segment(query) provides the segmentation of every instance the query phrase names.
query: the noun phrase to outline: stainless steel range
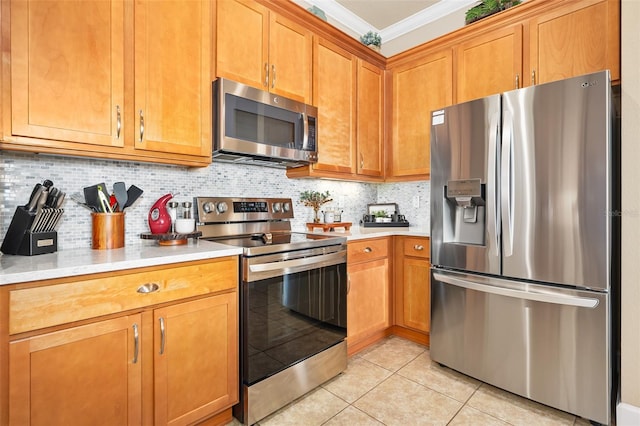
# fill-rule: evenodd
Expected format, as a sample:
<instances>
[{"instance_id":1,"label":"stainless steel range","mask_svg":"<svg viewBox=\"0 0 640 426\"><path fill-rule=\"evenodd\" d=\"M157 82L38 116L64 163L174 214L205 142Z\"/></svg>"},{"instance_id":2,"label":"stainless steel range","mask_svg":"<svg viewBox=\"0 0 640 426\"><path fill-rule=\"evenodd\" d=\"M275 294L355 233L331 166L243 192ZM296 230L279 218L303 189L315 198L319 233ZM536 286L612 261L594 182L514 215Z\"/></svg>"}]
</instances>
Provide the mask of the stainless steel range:
<instances>
[{"instance_id":1,"label":"stainless steel range","mask_svg":"<svg viewBox=\"0 0 640 426\"><path fill-rule=\"evenodd\" d=\"M196 197L194 201L196 213L197 230L202 232L202 238L243 248L240 275L240 403L234 407L234 416L246 424L253 424L346 369L347 361L346 335L347 291L346 256L346 238L321 234L291 232L290 219L294 218L291 198L240 198Z\"/></svg>"}]
</instances>

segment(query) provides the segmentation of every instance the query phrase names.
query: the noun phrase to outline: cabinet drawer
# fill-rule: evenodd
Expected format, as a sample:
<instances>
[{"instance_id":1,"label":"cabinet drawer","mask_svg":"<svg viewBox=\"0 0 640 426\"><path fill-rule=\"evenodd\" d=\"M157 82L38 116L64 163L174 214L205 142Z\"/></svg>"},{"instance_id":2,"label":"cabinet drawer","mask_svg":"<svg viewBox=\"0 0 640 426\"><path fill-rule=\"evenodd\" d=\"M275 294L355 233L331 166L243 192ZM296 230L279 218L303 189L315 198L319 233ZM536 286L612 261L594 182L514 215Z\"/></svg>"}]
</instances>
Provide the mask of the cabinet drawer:
<instances>
[{"instance_id":1,"label":"cabinet drawer","mask_svg":"<svg viewBox=\"0 0 640 426\"><path fill-rule=\"evenodd\" d=\"M371 239L352 242L348 242L348 250L347 255L348 263L354 263L388 257L388 238L382 238L380 239Z\"/></svg>"},{"instance_id":2,"label":"cabinet drawer","mask_svg":"<svg viewBox=\"0 0 640 426\"><path fill-rule=\"evenodd\" d=\"M226 257L196 264L190 264L168 268L120 274L103 277L73 281L66 283L10 291L9 298L10 309L9 316L9 334L14 334L130 310L181 299L236 288L238 284L238 257ZM146 293L138 291L143 286L151 287L155 284L159 289Z\"/></svg>"},{"instance_id":3,"label":"cabinet drawer","mask_svg":"<svg viewBox=\"0 0 640 426\"><path fill-rule=\"evenodd\" d=\"M404 237L404 255L407 256L417 257L429 259L430 257L430 242L428 238L410 237Z\"/></svg>"}]
</instances>

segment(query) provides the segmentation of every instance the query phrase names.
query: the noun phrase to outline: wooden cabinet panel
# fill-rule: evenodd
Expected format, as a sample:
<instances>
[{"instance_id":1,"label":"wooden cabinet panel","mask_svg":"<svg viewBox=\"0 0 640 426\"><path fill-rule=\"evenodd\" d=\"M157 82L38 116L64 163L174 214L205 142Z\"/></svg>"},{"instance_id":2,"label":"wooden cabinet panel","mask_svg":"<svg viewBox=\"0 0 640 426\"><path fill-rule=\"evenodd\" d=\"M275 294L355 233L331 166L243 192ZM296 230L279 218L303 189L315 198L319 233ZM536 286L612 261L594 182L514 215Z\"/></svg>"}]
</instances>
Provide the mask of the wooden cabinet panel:
<instances>
[{"instance_id":1,"label":"wooden cabinet panel","mask_svg":"<svg viewBox=\"0 0 640 426\"><path fill-rule=\"evenodd\" d=\"M303 102L311 103L312 93L311 87L312 79L312 33L307 29L274 13L270 13L269 57L270 69L269 68L270 91L277 94Z\"/></svg>"},{"instance_id":2,"label":"wooden cabinet panel","mask_svg":"<svg viewBox=\"0 0 640 426\"><path fill-rule=\"evenodd\" d=\"M352 346L371 335L389 327L390 309L388 269L388 260L386 258L352 265L348 264L349 288L347 307L347 336L348 346Z\"/></svg>"},{"instance_id":3,"label":"wooden cabinet panel","mask_svg":"<svg viewBox=\"0 0 640 426\"><path fill-rule=\"evenodd\" d=\"M522 88L522 25L516 25L510 27L492 31L464 42L457 47L457 102L463 102L506 91L515 89L518 83Z\"/></svg>"},{"instance_id":4,"label":"wooden cabinet panel","mask_svg":"<svg viewBox=\"0 0 640 426\"><path fill-rule=\"evenodd\" d=\"M318 110L318 127L317 131L318 155L318 162L312 166L314 170L318 170L343 173L355 173L356 142L355 135L356 126L355 115L357 64L355 56L343 49L323 39L318 39L315 44L314 55L314 103Z\"/></svg>"},{"instance_id":5,"label":"wooden cabinet panel","mask_svg":"<svg viewBox=\"0 0 640 426\"><path fill-rule=\"evenodd\" d=\"M452 104L452 85L453 79L452 62L452 52L449 48L407 63L392 70L393 74L392 113L391 168L390 173L392 177L410 177L427 178L430 172L430 117L432 111Z\"/></svg>"},{"instance_id":6,"label":"wooden cabinet panel","mask_svg":"<svg viewBox=\"0 0 640 426\"><path fill-rule=\"evenodd\" d=\"M429 262L421 259L409 257L405 255L402 266L403 270L403 307L402 311L403 319L403 324L408 327L417 329L424 332L429 332L430 316L430 267Z\"/></svg>"},{"instance_id":7,"label":"wooden cabinet panel","mask_svg":"<svg viewBox=\"0 0 640 426\"><path fill-rule=\"evenodd\" d=\"M155 424L189 424L234 404L238 397L238 369L237 365L238 331L237 292L232 292L154 310L155 331L154 354L155 382Z\"/></svg>"},{"instance_id":8,"label":"wooden cabinet panel","mask_svg":"<svg viewBox=\"0 0 640 426\"><path fill-rule=\"evenodd\" d=\"M357 101L357 127L356 131L357 141L356 170L358 174L372 176L382 177L384 172L383 156L383 70L358 58Z\"/></svg>"},{"instance_id":9,"label":"wooden cabinet panel","mask_svg":"<svg viewBox=\"0 0 640 426\"><path fill-rule=\"evenodd\" d=\"M226 78L266 90L268 84L267 80L269 39L269 9L251 0L226 0L217 2L217 47L216 56L218 76Z\"/></svg>"},{"instance_id":10,"label":"wooden cabinet panel","mask_svg":"<svg viewBox=\"0 0 640 426\"><path fill-rule=\"evenodd\" d=\"M10 291L10 334L14 334L94 317L152 305L182 298L208 294L212 292L235 288L237 286L238 262L237 257L229 257L203 262L197 265L175 266L168 271L166 268L160 270L132 273L123 272L114 276L74 280L61 284L14 290ZM158 291L147 293L139 293L137 288L146 284L159 286Z\"/></svg>"},{"instance_id":11,"label":"wooden cabinet panel","mask_svg":"<svg viewBox=\"0 0 640 426\"><path fill-rule=\"evenodd\" d=\"M570 2L550 13L533 18L530 22L531 58L531 73L535 72L535 79L531 84L544 83L607 69L611 69L611 77L614 81L620 79L620 28L619 24L620 2L616 0L583 0Z\"/></svg>"},{"instance_id":12,"label":"wooden cabinet panel","mask_svg":"<svg viewBox=\"0 0 640 426\"><path fill-rule=\"evenodd\" d=\"M144 0L136 0L135 5L135 124L135 148L140 149L173 153L207 156L211 155L211 2L186 2L177 0L157 2Z\"/></svg>"},{"instance_id":13,"label":"wooden cabinet panel","mask_svg":"<svg viewBox=\"0 0 640 426\"><path fill-rule=\"evenodd\" d=\"M141 315L131 315L15 341L10 344L10 425L57 425L64 426L72 424L134 425L141 424L141 358L134 361L136 354L134 325L139 327Z\"/></svg>"},{"instance_id":14,"label":"wooden cabinet panel","mask_svg":"<svg viewBox=\"0 0 640 426\"><path fill-rule=\"evenodd\" d=\"M123 146L124 134L118 134L118 109L122 121L124 110L124 9L122 0L96 2L30 1L11 1L11 135L75 142L81 145Z\"/></svg>"},{"instance_id":15,"label":"wooden cabinet panel","mask_svg":"<svg viewBox=\"0 0 640 426\"><path fill-rule=\"evenodd\" d=\"M408 256L417 257L426 259L430 259L430 248L429 244L430 242L428 238L408 237L403 237L403 255Z\"/></svg>"}]
</instances>

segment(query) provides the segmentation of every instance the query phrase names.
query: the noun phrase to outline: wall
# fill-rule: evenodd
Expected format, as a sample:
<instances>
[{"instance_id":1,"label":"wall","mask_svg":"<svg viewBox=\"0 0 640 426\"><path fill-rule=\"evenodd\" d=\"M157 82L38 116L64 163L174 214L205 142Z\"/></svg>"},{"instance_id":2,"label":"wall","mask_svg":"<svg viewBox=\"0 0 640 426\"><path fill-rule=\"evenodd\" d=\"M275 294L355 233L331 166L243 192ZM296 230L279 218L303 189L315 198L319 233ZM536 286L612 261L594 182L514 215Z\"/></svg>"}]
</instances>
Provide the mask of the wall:
<instances>
[{"instance_id":1,"label":"wall","mask_svg":"<svg viewBox=\"0 0 640 426\"><path fill-rule=\"evenodd\" d=\"M622 46L622 216L622 250L621 319L622 323L621 350L621 402L625 404L623 409L618 408L618 425L640 425L640 309L640 263L638 259L640 235L640 201L637 184L640 180L640 145L637 138L640 133L640 53L640 32L637 27L640 16L640 3L636 0L623 0L621 4Z\"/></svg>"},{"instance_id":2,"label":"wall","mask_svg":"<svg viewBox=\"0 0 640 426\"><path fill-rule=\"evenodd\" d=\"M305 190L329 191L335 201L326 206L341 206L344 210L342 220L357 224L369 203L384 202L398 202L400 214L405 214L412 225L429 226L428 210L429 182L420 182L385 184L371 184L317 180L294 180L286 178L284 170L263 167L217 163L205 168L191 168L151 164L62 157L8 152L4 151L0 155L0 239L4 237L17 206L26 204L34 185L46 179L52 180L55 186L68 193L68 197L63 206L65 213L59 228L59 250L81 247L91 247L91 212L70 199L72 193L82 194L83 187L103 182L110 190L114 182L123 181L128 185L134 184L145 191L140 200L126 211L126 245L140 242L139 233L148 232L147 214L153 203L161 196L167 193L174 193L176 201L188 201L194 196L291 197L294 203L294 219L292 224L295 230L304 230L304 223L313 219L312 209L299 203L299 193ZM414 208L414 198L417 194L420 206Z\"/></svg>"}]
</instances>

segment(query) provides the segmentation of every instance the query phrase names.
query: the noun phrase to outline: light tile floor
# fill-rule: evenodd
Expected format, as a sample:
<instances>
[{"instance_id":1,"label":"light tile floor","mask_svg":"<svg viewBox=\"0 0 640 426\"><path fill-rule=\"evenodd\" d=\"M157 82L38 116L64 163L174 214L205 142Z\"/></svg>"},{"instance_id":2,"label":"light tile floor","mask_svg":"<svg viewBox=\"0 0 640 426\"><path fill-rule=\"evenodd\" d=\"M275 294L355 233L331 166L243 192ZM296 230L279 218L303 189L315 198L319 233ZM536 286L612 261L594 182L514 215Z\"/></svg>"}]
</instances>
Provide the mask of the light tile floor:
<instances>
[{"instance_id":1,"label":"light tile floor","mask_svg":"<svg viewBox=\"0 0 640 426\"><path fill-rule=\"evenodd\" d=\"M493 387L439 365L430 359L428 348L396 336L391 336L350 358L345 372L259 422L259 426L295 426L412 425L590 425L585 419L539 404ZM227 426L240 424L235 420Z\"/></svg>"}]
</instances>

